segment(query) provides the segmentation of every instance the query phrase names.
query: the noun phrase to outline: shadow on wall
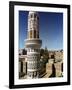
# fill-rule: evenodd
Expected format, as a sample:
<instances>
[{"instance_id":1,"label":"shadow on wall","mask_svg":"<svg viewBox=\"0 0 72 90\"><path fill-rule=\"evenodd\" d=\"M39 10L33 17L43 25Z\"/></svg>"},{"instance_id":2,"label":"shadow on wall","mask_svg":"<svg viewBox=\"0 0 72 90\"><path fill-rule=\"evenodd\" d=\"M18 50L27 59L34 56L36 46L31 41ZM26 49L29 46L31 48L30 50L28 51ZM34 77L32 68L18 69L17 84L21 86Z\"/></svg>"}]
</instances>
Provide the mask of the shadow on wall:
<instances>
[{"instance_id":1,"label":"shadow on wall","mask_svg":"<svg viewBox=\"0 0 72 90\"><path fill-rule=\"evenodd\" d=\"M54 64L52 64L52 74L48 77L56 77L56 70Z\"/></svg>"}]
</instances>

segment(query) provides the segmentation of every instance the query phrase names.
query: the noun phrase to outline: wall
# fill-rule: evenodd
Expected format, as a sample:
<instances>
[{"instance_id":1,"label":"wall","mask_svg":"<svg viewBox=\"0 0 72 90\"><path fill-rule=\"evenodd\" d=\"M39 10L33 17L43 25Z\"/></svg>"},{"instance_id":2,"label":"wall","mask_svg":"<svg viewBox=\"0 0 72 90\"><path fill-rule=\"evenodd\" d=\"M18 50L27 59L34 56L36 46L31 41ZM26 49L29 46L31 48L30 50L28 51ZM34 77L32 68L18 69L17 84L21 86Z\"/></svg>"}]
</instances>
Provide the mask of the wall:
<instances>
[{"instance_id":1,"label":"wall","mask_svg":"<svg viewBox=\"0 0 72 90\"><path fill-rule=\"evenodd\" d=\"M0 0L0 90L8 90L8 81L9 79L8 80L9 76L9 55L8 57L9 53L9 0ZM44 3L46 2L51 3L66 4L71 4L71 16L72 14L72 0L21 0L22 1L28 1L39 2L43 2L41 3L45 2ZM48 90L54 90L52 89L59 90L65 90L63 89L67 90L71 90L72 89L72 85L68 86L64 86L50 87L35 88L29 88L29 90L41 90L39 89L45 90L43 89ZM24 89L27 90L28 90L28 88ZM20 1L20 0L16 0L19 1ZM72 17L71 20L72 22ZM72 64L71 67L72 69ZM72 39L72 36L71 37ZM72 72L71 73L72 75Z\"/></svg>"}]
</instances>

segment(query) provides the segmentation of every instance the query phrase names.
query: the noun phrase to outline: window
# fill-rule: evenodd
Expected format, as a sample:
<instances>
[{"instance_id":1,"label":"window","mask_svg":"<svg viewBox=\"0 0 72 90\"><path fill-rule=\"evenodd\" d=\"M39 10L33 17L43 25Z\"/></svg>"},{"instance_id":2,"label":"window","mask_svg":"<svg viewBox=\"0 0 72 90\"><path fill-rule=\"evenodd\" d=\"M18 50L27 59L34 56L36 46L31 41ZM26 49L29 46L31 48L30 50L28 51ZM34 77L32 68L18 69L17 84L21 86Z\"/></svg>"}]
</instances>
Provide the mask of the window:
<instances>
[{"instance_id":1,"label":"window","mask_svg":"<svg viewBox=\"0 0 72 90\"><path fill-rule=\"evenodd\" d=\"M36 30L34 30L34 38L36 38Z\"/></svg>"},{"instance_id":2,"label":"window","mask_svg":"<svg viewBox=\"0 0 72 90\"><path fill-rule=\"evenodd\" d=\"M38 15L34 14L34 18L36 18L36 16Z\"/></svg>"},{"instance_id":3,"label":"window","mask_svg":"<svg viewBox=\"0 0 72 90\"><path fill-rule=\"evenodd\" d=\"M51 59L54 59L54 55L51 55Z\"/></svg>"},{"instance_id":4,"label":"window","mask_svg":"<svg viewBox=\"0 0 72 90\"><path fill-rule=\"evenodd\" d=\"M30 38L32 38L32 29L30 32Z\"/></svg>"}]
</instances>

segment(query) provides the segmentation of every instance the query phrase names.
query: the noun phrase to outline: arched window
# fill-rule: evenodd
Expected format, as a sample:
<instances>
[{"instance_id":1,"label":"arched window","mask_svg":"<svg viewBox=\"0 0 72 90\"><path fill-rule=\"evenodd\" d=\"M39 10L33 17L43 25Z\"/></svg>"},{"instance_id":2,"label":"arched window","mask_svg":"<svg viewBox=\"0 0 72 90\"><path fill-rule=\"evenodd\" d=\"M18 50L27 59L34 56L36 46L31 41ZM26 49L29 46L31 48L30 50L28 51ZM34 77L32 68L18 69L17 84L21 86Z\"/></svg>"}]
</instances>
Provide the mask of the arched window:
<instances>
[{"instance_id":1,"label":"arched window","mask_svg":"<svg viewBox=\"0 0 72 90\"><path fill-rule=\"evenodd\" d=\"M34 38L36 38L36 30L34 30Z\"/></svg>"},{"instance_id":2,"label":"arched window","mask_svg":"<svg viewBox=\"0 0 72 90\"><path fill-rule=\"evenodd\" d=\"M34 18L36 18L36 16L38 15L34 14Z\"/></svg>"},{"instance_id":3,"label":"arched window","mask_svg":"<svg viewBox=\"0 0 72 90\"><path fill-rule=\"evenodd\" d=\"M30 30L30 38L32 38L32 30Z\"/></svg>"}]
</instances>

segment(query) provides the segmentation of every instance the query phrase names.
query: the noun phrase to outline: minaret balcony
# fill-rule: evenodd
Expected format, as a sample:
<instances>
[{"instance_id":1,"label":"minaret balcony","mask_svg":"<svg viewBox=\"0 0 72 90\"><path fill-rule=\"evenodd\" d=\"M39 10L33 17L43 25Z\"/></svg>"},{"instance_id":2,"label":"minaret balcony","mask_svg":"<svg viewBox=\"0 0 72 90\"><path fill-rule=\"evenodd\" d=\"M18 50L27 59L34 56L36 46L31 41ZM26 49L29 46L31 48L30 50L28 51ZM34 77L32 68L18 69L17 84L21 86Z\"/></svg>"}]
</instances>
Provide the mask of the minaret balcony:
<instances>
[{"instance_id":1,"label":"minaret balcony","mask_svg":"<svg viewBox=\"0 0 72 90\"><path fill-rule=\"evenodd\" d=\"M32 47L33 48L40 48L42 44L42 40L38 39L27 39L26 38L25 43L26 48Z\"/></svg>"}]
</instances>

